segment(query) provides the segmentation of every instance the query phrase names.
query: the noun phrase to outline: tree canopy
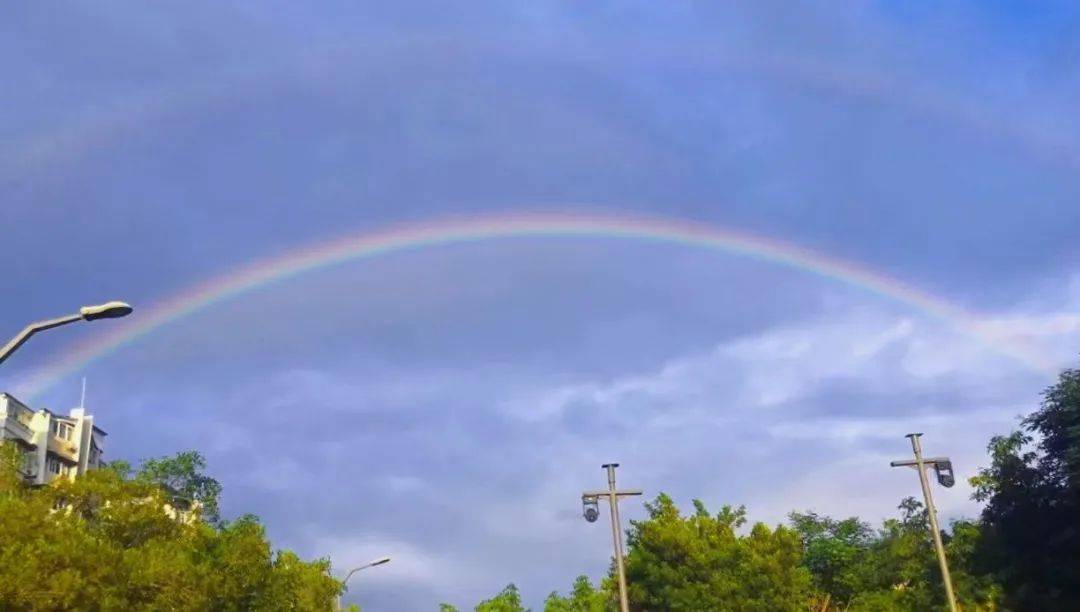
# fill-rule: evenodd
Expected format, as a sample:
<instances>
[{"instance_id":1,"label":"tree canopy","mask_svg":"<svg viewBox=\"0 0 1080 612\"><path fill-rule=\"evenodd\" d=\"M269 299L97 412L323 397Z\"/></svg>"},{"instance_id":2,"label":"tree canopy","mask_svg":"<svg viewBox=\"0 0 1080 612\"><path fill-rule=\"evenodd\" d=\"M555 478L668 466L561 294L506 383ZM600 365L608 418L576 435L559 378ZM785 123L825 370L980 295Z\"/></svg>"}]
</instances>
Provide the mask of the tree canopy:
<instances>
[{"instance_id":1,"label":"tree canopy","mask_svg":"<svg viewBox=\"0 0 1080 612\"><path fill-rule=\"evenodd\" d=\"M632 521L627 540L626 572L629 598L634 609L653 610L803 610L811 592L811 575L801 564L801 544L795 531L782 526L772 529L761 523L755 524L745 536L736 532L746 521L746 509L724 506L715 516L709 513L702 502L694 500L694 514L683 517L669 496L661 494L654 501L645 503L649 518L643 521Z\"/></svg>"},{"instance_id":2,"label":"tree canopy","mask_svg":"<svg viewBox=\"0 0 1080 612\"><path fill-rule=\"evenodd\" d=\"M1004 588L1006 604L1017 609L1062 610L1080 610L1080 370L1070 369L1061 374L1057 383L1044 392L1041 407L1022 420L1020 429L1007 435L994 437L987 446L992 463L971 480L977 500L985 502L981 526L986 536L977 551L981 567L998 576Z\"/></svg>"},{"instance_id":3,"label":"tree canopy","mask_svg":"<svg viewBox=\"0 0 1080 612\"><path fill-rule=\"evenodd\" d=\"M173 457L154 458L144 461L136 476L136 480L159 485L169 498L171 507L188 510L197 505L201 516L208 521L214 523L220 520L218 501L222 487L216 480L202 473L206 466L204 458L196 451L179 452Z\"/></svg>"},{"instance_id":4,"label":"tree canopy","mask_svg":"<svg viewBox=\"0 0 1080 612\"><path fill-rule=\"evenodd\" d=\"M24 610L331 610L342 585L330 575L328 560L306 562L290 551L273 551L257 518L248 515L229 522L217 520L216 500L220 485L199 471L204 464L198 453L183 453L176 457L149 461L131 478L127 464L88 472L74 481L58 479L48 486L31 488L17 476L18 451L3 443L0 464L0 608ZM166 512L166 505L174 507L176 494L198 499L212 512L213 522L202 520L200 506L191 507L194 516Z\"/></svg>"},{"instance_id":5,"label":"tree canopy","mask_svg":"<svg viewBox=\"0 0 1080 612\"><path fill-rule=\"evenodd\" d=\"M562 597L556 592L552 592L545 601L544 612L606 612L615 606L614 592L610 590L606 591L595 588L587 576L582 575L576 578L567 597Z\"/></svg>"}]
</instances>

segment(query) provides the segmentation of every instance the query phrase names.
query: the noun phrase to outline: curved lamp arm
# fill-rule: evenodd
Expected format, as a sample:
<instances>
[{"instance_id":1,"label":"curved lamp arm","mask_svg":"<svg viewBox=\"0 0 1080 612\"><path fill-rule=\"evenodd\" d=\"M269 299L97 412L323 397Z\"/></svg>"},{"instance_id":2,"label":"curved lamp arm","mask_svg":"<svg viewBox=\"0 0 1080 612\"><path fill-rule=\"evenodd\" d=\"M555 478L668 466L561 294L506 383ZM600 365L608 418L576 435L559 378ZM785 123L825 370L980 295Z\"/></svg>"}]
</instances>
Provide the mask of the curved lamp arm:
<instances>
[{"instance_id":1,"label":"curved lamp arm","mask_svg":"<svg viewBox=\"0 0 1080 612\"><path fill-rule=\"evenodd\" d=\"M0 363L2 363L32 336L39 332L83 320L90 321L107 318L116 318L125 316L133 311L132 307L125 302L113 301L102 305L82 307L79 313L33 323L25 328L0 349Z\"/></svg>"},{"instance_id":2,"label":"curved lamp arm","mask_svg":"<svg viewBox=\"0 0 1080 612\"><path fill-rule=\"evenodd\" d=\"M361 570L371 567L384 564L390 562L390 557L381 557L361 566L354 568L348 572L342 582L343 586L347 589L347 583L353 574Z\"/></svg>"}]
</instances>

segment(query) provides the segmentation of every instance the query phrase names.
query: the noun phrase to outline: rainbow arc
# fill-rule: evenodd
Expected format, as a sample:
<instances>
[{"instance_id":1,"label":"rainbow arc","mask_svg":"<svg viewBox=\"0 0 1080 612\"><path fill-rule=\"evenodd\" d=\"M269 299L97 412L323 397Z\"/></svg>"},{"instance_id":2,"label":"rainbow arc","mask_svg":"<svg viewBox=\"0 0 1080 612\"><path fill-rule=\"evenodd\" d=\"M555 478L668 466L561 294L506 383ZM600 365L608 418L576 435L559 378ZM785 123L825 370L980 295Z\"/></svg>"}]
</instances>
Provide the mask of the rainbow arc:
<instances>
[{"instance_id":1,"label":"rainbow arc","mask_svg":"<svg viewBox=\"0 0 1080 612\"><path fill-rule=\"evenodd\" d=\"M376 258L398 252L448 246L455 244L531 237L624 239L705 249L760 260L801 271L844 284L899 302L947 323L997 351L1042 372L1053 374L1052 366L1027 347L1013 341L1005 341L982 330L976 317L946 300L920 290L901 281L852 262L834 258L798 246L745 232L688 221L660 218L566 214L515 214L482 216L405 225L324 242L244 266L182 292L146 309L137 310L134 316L103 336L96 334L88 343L75 346L53 367L35 374L19 391L32 398L86 367L174 322L261 287L287 280L313 271L349 262Z\"/></svg>"}]
</instances>

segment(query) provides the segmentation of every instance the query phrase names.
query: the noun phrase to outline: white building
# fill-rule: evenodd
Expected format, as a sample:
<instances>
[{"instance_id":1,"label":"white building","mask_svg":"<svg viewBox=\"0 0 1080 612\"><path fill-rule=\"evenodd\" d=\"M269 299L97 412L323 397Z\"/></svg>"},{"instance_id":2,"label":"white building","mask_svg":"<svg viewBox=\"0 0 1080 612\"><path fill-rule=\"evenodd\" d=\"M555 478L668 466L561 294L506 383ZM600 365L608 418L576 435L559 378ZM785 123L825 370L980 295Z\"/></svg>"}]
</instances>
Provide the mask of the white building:
<instances>
[{"instance_id":1,"label":"white building","mask_svg":"<svg viewBox=\"0 0 1080 612\"><path fill-rule=\"evenodd\" d=\"M77 476L102 465L103 443L106 433L93 424L93 418L81 408L72 409L68 416L59 415L45 409L34 411L9 394L0 392L0 439L14 441L24 452L23 473L30 484L42 485L62 476L73 479Z\"/></svg>"}]
</instances>

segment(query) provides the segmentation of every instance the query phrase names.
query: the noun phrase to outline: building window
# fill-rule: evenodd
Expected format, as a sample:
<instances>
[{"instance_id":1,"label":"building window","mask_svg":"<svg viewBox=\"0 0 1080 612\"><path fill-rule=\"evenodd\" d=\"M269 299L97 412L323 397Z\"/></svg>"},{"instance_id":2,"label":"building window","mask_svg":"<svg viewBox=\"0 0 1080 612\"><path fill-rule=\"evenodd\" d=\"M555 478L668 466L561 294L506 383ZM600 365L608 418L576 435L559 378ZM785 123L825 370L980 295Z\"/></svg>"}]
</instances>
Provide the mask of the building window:
<instances>
[{"instance_id":1,"label":"building window","mask_svg":"<svg viewBox=\"0 0 1080 612\"><path fill-rule=\"evenodd\" d=\"M49 473L58 476L67 476L73 473L74 467L56 459L50 458L47 465Z\"/></svg>"},{"instance_id":2,"label":"building window","mask_svg":"<svg viewBox=\"0 0 1080 612\"><path fill-rule=\"evenodd\" d=\"M52 431L54 435L62 439L69 441L72 439L73 431L73 427L70 423L54 420L52 423Z\"/></svg>"},{"instance_id":3,"label":"building window","mask_svg":"<svg viewBox=\"0 0 1080 612\"><path fill-rule=\"evenodd\" d=\"M36 461L36 456L31 452L24 452L23 455L22 468L25 473L32 474L36 471L37 462Z\"/></svg>"}]
</instances>

